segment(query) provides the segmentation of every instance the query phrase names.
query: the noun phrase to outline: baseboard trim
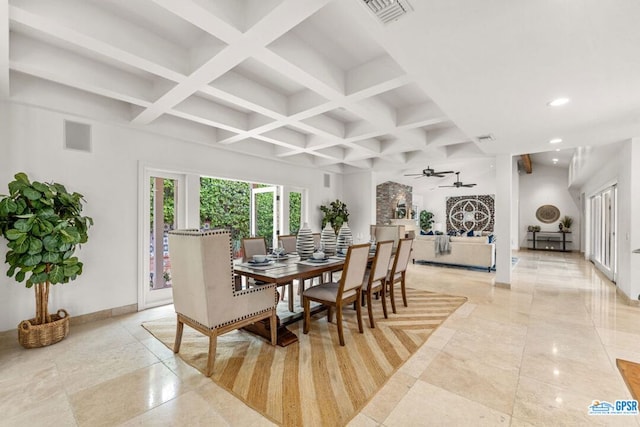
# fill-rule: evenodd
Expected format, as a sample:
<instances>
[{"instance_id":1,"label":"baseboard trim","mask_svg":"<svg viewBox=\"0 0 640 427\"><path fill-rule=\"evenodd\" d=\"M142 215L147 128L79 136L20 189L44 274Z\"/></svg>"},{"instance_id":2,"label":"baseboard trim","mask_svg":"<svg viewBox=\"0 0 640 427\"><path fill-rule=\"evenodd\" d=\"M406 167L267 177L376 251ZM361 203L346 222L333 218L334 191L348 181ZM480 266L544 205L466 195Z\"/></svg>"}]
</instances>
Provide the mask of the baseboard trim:
<instances>
[{"instance_id":1,"label":"baseboard trim","mask_svg":"<svg viewBox=\"0 0 640 427\"><path fill-rule=\"evenodd\" d=\"M639 307L640 307L640 300L636 300L632 299L622 291L619 287L614 284L612 285L615 286L616 291L616 295L625 303L630 306Z\"/></svg>"},{"instance_id":2,"label":"baseboard trim","mask_svg":"<svg viewBox=\"0 0 640 427\"><path fill-rule=\"evenodd\" d=\"M495 287L506 289L511 289L511 285L510 283L496 282L494 284Z\"/></svg>"},{"instance_id":3,"label":"baseboard trim","mask_svg":"<svg viewBox=\"0 0 640 427\"><path fill-rule=\"evenodd\" d=\"M76 316L70 315L70 325L78 325L99 320L103 320L122 315L127 314L134 313L138 311L138 303L132 304L99 311Z\"/></svg>"}]
</instances>

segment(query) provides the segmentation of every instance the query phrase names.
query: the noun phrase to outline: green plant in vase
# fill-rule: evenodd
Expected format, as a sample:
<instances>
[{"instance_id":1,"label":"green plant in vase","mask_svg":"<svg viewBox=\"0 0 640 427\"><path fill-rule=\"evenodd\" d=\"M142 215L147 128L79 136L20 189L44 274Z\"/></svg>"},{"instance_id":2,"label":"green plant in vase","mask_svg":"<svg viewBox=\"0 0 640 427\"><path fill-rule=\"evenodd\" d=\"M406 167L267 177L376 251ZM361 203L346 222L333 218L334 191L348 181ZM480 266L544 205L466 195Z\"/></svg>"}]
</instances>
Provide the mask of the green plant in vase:
<instances>
[{"instance_id":1,"label":"green plant in vase","mask_svg":"<svg viewBox=\"0 0 640 427\"><path fill-rule=\"evenodd\" d=\"M36 318L21 322L19 329L19 339L21 344L28 348L49 345L61 340L68 331L68 317L65 310L59 310L57 315L49 315L48 304L50 286L71 281L82 273L83 265L74 254L76 247L88 240L88 229L94 223L91 217L81 216L83 196L77 192L69 193L63 185L55 183L30 182L26 174L20 172L14 176L15 180L9 183L9 195L0 197L0 232L8 241L8 250L5 261L9 266L7 277L14 277L17 282L24 282L27 289L35 286L36 306ZM62 319L66 319L66 330L64 334L47 332L47 324L59 323ZM65 313L63 318L59 312Z\"/></svg>"},{"instance_id":2,"label":"green plant in vase","mask_svg":"<svg viewBox=\"0 0 640 427\"><path fill-rule=\"evenodd\" d=\"M573 219L571 216L565 215L561 220L560 222L561 226L561 231L565 232L569 232L571 231L571 227L573 223Z\"/></svg>"},{"instance_id":3,"label":"green plant in vase","mask_svg":"<svg viewBox=\"0 0 640 427\"><path fill-rule=\"evenodd\" d=\"M322 221L322 228L324 228L327 223L330 223L336 234L337 234L340 228L344 223L348 221L349 213L346 204L340 200L336 199L327 206L325 205L321 205L320 208L324 215Z\"/></svg>"},{"instance_id":4,"label":"green plant in vase","mask_svg":"<svg viewBox=\"0 0 640 427\"><path fill-rule=\"evenodd\" d=\"M419 217L420 225L421 230L425 231L425 232L430 230L434 221L433 216L434 218L434 214L428 211L424 210L422 210Z\"/></svg>"}]
</instances>

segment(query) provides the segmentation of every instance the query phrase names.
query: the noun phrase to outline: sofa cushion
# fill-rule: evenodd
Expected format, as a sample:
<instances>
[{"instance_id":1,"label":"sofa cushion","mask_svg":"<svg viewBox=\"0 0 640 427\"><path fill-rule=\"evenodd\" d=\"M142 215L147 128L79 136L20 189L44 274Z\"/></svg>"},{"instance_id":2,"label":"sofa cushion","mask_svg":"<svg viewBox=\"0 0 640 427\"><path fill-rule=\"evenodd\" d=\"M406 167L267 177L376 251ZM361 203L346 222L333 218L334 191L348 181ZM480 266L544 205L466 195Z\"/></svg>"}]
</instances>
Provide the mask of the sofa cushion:
<instances>
[{"instance_id":1,"label":"sofa cushion","mask_svg":"<svg viewBox=\"0 0 640 427\"><path fill-rule=\"evenodd\" d=\"M459 236L453 236L449 238L451 242L475 243L488 243L488 237L484 236L475 237Z\"/></svg>"}]
</instances>

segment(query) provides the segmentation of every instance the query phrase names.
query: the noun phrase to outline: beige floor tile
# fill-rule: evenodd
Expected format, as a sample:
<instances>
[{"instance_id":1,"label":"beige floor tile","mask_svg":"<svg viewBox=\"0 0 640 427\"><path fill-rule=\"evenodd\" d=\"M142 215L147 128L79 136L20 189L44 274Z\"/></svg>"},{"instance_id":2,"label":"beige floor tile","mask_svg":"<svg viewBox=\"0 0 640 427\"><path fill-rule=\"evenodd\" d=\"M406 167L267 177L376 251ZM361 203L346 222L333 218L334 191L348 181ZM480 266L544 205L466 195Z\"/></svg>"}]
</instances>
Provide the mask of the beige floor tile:
<instances>
[{"instance_id":1,"label":"beige floor tile","mask_svg":"<svg viewBox=\"0 0 640 427\"><path fill-rule=\"evenodd\" d=\"M360 413L351 420L347 425L349 427L376 427L381 425L372 419L361 413Z\"/></svg>"},{"instance_id":2,"label":"beige floor tile","mask_svg":"<svg viewBox=\"0 0 640 427\"><path fill-rule=\"evenodd\" d=\"M0 411L3 415L0 425L4 427L47 426L77 426L74 415L66 394L63 391L59 390L53 394L40 400L32 402L28 407L21 408L21 411L12 416L0 407Z\"/></svg>"},{"instance_id":3,"label":"beige floor tile","mask_svg":"<svg viewBox=\"0 0 640 427\"><path fill-rule=\"evenodd\" d=\"M377 422L382 423L401 400L416 382L416 378L400 372L392 376L389 380L364 408L361 412Z\"/></svg>"},{"instance_id":4,"label":"beige floor tile","mask_svg":"<svg viewBox=\"0 0 640 427\"><path fill-rule=\"evenodd\" d=\"M141 414L174 398L182 393L182 386L179 380L167 367L160 363L152 365L110 380L70 395L70 401L79 426L103 426L119 424Z\"/></svg>"},{"instance_id":5,"label":"beige floor tile","mask_svg":"<svg viewBox=\"0 0 640 427\"><path fill-rule=\"evenodd\" d=\"M157 427L168 426L231 426L225 419L212 408L210 404L195 391L191 391L181 395L146 412L123 423L121 427L146 426L153 426Z\"/></svg>"},{"instance_id":6,"label":"beige floor tile","mask_svg":"<svg viewBox=\"0 0 640 427\"><path fill-rule=\"evenodd\" d=\"M496 426L501 425L508 426L510 422L510 416L440 388L419 380L384 421L384 425L390 427L400 426L399 427L427 425L474 426Z\"/></svg>"},{"instance_id":7,"label":"beige floor tile","mask_svg":"<svg viewBox=\"0 0 640 427\"><path fill-rule=\"evenodd\" d=\"M506 414L511 414L513 407L513 397L516 390L518 379L518 369L505 369L483 363L483 358L468 352L464 357L457 357L449 354L445 348L431 363L421 376L421 380L499 411Z\"/></svg>"}]
</instances>

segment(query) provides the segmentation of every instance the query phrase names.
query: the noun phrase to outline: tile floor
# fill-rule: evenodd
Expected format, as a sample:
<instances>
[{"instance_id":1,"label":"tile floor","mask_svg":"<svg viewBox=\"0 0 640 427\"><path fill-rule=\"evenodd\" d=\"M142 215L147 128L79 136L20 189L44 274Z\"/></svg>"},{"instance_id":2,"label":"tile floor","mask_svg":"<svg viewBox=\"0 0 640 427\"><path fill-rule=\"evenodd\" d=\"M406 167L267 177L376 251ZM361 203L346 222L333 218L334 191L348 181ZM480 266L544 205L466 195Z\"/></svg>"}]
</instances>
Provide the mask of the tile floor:
<instances>
[{"instance_id":1,"label":"tile floor","mask_svg":"<svg viewBox=\"0 0 640 427\"><path fill-rule=\"evenodd\" d=\"M523 251L516 254L520 259L514 270L511 291L491 286L495 274L421 265L411 266L408 274L410 287L468 296L468 300L393 377L353 421L351 426L488 425L536 426L543 425L639 425L639 417L619 416L588 416L588 406L595 400L627 399L631 397L614 364L617 357L640 362L640 308L627 306L617 299L613 285L576 254ZM75 326L67 339L49 348L21 350L13 333L0 334L0 426L55 426L162 425L258 426L272 424L193 369L140 327L140 322L173 314L171 305L106 320Z\"/></svg>"}]
</instances>

